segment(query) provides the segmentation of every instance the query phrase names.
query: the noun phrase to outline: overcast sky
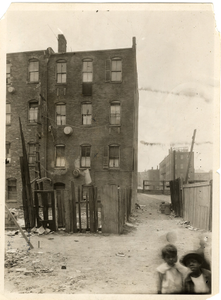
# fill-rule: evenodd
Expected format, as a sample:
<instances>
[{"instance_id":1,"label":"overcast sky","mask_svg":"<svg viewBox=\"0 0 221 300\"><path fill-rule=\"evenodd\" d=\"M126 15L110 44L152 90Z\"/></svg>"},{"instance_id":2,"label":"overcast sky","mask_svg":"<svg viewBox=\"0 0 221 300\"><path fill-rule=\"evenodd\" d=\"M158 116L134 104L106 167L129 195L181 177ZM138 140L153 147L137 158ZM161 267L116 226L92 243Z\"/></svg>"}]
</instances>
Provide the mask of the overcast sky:
<instances>
[{"instance_id":1,"label":"overcast sky","mask_svg":"<svg viewBox=\"0 0 221 300\"><path fill-rule=\"evenodd\" d=\"M179 10L174 6L168 10L168 6L151 5L139 6L139 4L114 7L106 4L105 8L96 4L92 6L87 5L81 9L68 3L64 10L64 5L57 10L51 8L38 11L33 8L26 11L24 9L7 12L7 33L6 47L7 52L16 52L45 49L51 47L57 52L57 35L63 33L67 40L67 51L95 50L102 49L124 48L132 46L132 37L136 36L139 95L139 126L138 149L138 167L140 171L156 168L167 154L170 146L186 146L190 148L194 129L197 129L194 148L195 158L195 168L207 171L213 168L214 129L215 95L219 86L219 80L214 76L215 42L215 22L213 13L208 4L202 10L192 5L190 10Z\"/></svg>"}]
</instances>

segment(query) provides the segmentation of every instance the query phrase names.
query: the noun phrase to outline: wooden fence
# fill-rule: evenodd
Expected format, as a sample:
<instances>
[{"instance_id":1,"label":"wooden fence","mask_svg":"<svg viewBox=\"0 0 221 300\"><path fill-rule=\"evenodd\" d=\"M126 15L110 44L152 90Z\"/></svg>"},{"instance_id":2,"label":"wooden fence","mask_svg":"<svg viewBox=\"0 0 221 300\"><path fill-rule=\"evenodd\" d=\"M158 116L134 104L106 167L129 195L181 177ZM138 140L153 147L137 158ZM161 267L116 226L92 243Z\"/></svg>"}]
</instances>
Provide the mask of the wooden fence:
<instances>
[{"instance_id":1,"label":"wooden fence","mask_svg":"<svg viewBox=\"0 0 221 300\"><path fill-rule=\"evenodd\" d=\"M212 230L212 181L210 182L204 182L200 183L190 184L183 185L183 212L184 210L183 219L190 221L190 224L194 227L207 230Z\"/></svg>"},{"instance_id":2,"label":"wooden fence","mask_svg":"<svg viewBox=\"0 0 221 300\"><path fill-rule=\"evenodd\" d=\"M192 226L198 228L208 230L212 230L212 181L208 182L202 182L187 184L183 184L181 179L179 178L175 180L170 182L171 200L172 208L177 216L183 217L184 220L189 221Z\"/></svg>"},{"instance_id":3,"label":"wooden fence","mask_svg":"<svg viewBox=\"0 0 221 300\"><path fill-rule=\"evenodd\" d=\"M130 188L121 188L116 185L105 185L102 190L101 202L102 206L102 233L117 233L119 234L123 232L123 227L126 220L128 220L131 213L131 200L132 192Z\"/></svg>"}]
</instances>

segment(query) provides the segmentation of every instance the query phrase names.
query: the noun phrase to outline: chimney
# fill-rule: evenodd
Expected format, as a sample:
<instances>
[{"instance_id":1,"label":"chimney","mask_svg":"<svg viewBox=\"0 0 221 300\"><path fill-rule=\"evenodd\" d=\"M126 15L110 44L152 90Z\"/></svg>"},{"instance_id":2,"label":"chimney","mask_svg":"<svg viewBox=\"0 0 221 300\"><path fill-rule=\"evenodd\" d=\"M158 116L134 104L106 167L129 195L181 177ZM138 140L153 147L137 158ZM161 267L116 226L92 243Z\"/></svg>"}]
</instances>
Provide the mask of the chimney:
<instances>
[{"instance_id":1,"label":"chimney","mask_svg":"<svg viewBox=\"0 0 221 300\"><path fill-rule=\"evenodd\" d=\"M58 34L58 52L61 53L65 53L66 51L67 42L66 39L63 34Z\"/></svg>"}]
</instances>

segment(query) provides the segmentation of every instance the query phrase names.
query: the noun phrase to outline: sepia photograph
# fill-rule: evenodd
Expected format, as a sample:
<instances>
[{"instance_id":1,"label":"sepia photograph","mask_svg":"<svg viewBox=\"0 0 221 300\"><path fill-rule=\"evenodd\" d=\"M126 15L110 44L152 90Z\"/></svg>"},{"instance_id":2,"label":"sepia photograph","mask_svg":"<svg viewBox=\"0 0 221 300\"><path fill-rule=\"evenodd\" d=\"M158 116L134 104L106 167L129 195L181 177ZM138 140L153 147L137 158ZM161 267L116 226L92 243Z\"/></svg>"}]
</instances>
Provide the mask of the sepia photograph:
<instances>
[{"instance_id":1,"label":"sepia photograph","mask_svg":"<svg viewBox=\"0 0 221 300\"><path fill-rule=\"evenodd\" d=\"M220 34L217 28L213 5L209 3L160 3L12 3L1 19L1 35L5 42L1 45L1 98L4 109L1 113L1 140L4 149L1 153L2 173L1 188L2 226L1 230L2 288L5 299L19 299L28 296L32 299L43 296L47 299L77 299L84 296L88 299L94 295L103 299L107 296L143 299L165 295L172 297L198 295L205 299L219 293L219 196L220 94Z\"/></svg>"}]
</instances>

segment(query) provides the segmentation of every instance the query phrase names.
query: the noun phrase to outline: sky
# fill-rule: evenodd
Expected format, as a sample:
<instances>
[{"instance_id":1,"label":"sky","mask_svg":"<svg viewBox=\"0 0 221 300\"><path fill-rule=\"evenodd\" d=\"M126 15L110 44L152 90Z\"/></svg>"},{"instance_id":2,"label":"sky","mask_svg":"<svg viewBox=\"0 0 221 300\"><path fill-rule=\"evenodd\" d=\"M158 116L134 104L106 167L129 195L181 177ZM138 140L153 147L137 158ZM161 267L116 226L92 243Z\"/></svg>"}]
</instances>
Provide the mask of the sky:
<instances>
[{"instance_id":1,"label":"sky","mask_svg":"<svg viewBox=\"0 0 221 300\"><path fill-rule=\"evenodd\" d=\"M57 35L63 33L67 40L67 52L76 51L123 48L132 47L132 37L136 37L139 98L138 170L143 171L151 168L155 169L168 153L170 147L186 147L190 148L194 129L196 129L196 135L194 147L194 158L195 169L208 171L214 168L213 162L214 150L217 146L217 137L214 132L217 127L217 101L215 97L219 87L219 79L215 70L217 62L215 59L217 38L214 15L211 6L207 5L200 9L197 5L185 5L182 10L178 10L178 5L145 5L137 4L115 5L87 4L83 7L68 3L61 6L44 6L40 9L33 6L26 8L22 7L8 10L5 16L7 21L6 52L18 52L44 49L51 47L57 52Z\"/></svg>"}]
</instances>

